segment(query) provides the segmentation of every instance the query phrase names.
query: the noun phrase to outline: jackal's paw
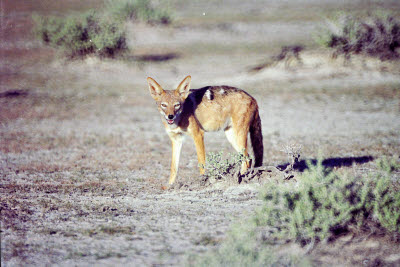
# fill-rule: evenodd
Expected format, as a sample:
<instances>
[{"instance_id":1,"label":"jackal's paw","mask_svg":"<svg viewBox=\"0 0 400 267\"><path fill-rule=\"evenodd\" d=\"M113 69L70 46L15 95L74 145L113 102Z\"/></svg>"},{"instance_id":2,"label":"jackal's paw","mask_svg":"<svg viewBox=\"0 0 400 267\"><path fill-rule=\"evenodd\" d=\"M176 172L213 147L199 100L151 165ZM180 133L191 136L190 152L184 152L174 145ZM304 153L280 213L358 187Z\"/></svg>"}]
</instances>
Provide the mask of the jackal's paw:
<instances>
[{"instance_id":1,"label":"jackal's paw","mask_svg":"<svg viewBox=\"0 0 400 267\"><path fill-rule=\"evenodd\" d=\"M168 190L169 189L169 185L162 185L161 188L161 190Z\"/></svg>"},{"instance_id":2,"label":"jackal's paw","mask_svg":"<svg viewBox=\"0 0 400 267\"><path fill-rule=\"evenodd\" d=\"M175 189L179 188L179 183L175 182L171 184L170 183L164 184L161 186L162 191L163 190L168 190Z\"/></svg>"}]
</instances>

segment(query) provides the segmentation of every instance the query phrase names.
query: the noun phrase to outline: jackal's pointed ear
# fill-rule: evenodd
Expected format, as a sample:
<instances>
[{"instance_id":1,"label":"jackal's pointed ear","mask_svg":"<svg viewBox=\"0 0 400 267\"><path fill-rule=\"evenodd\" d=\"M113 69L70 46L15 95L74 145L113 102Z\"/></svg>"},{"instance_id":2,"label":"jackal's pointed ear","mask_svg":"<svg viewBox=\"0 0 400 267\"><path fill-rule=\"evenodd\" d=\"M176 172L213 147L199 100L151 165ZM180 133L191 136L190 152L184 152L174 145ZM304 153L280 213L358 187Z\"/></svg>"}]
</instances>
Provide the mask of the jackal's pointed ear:
<instances>
[{"instance_id":1,"label":"jackal's pointed ear","mask_svg":"<svg viewBox=\"0 0 400 267\"><path fill-rule=\"evenodd\" d=\"M186 99L189 93L191 80L191 76L189 75L180 83L176 90L177 93L184 99Z\"/></svg>"},{"instance_id":2,"label":"jackal's pointed ear","mask_svg":"<svg viewBox=\"0 0 400 267\"><path fill-rule=\"evenodd\" d=\"M153 78L149 77L148 76L147 81L149 86L149 90L152 97L157 101L159 101L160 97L164 94L164 90L163 89Z\"/></svg>"}]
</instances>

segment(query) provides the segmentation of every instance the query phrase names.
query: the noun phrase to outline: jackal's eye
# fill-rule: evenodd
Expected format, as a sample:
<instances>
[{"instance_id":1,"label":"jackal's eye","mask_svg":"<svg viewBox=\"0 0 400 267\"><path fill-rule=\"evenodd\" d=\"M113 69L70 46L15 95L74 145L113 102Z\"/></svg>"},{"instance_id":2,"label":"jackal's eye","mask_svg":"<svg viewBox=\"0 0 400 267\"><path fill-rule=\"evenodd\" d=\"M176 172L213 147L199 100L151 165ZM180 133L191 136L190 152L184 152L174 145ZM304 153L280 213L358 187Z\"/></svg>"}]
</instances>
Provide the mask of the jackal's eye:
<instances>
[{"instance_id":1,"label":"jackal's eye","mask_svg":"<svg viewBox=\"0 0 400 267\"><path fill-rule=\"evenodd\" d=\"M161 103L161 106L163 109L167 108L167 104L163 103Z\"/></svg>"},{"instance_id":2,"label":"jackal's eye","mask_svg":"<svg viewBox=\"0 0 400 267\"><path fill-rule=\"evenodd\" d=\"M175 110L179 109L181 105L178 103L174 105Z\"/></svg>"}]
</instances>

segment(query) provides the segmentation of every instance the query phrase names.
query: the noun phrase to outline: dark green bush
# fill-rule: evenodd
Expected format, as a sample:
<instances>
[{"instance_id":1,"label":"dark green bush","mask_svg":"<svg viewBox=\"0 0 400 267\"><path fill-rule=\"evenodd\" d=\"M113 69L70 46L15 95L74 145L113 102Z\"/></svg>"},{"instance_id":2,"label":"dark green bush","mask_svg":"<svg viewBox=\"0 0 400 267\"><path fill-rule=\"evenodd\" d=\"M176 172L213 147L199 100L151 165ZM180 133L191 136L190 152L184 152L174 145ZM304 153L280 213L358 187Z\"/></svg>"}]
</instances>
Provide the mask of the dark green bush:
<instances>
[{"instance_id":1,"label":"dark green bush","mask_svg":"<svg viewBox=\"0 0 400 267\"><path fill-rule=\"evenodd\" d=\"M324 28L321 28L319 32L315 35L317 43L325 47L331 48L335 50L334 55L344 54L347 59L353 54L364 54L380 58L382 60L394 59L400 56L397 50L400 46L400 21L392 15L382 15L370 16L366 18L358 18L348 15L341 14L330 20Z\"/></svg>"},{"instance_id":2,"label":"dark green bush","mask_svg":"<svg viewBox=\"0 0 400 267\"><path fill-rule=\"evenodd\" d=\"M90 11L81 15L64 17L43 17L36 15L33 16L35 24L35 33L42 41L53 47L60 48L70 57L84 56L90 54L94 54L107 57L112 57L119 53L123 52L127 50L125 27L123 23L111 19L106 16L98 14L94 11Z\"/></svg>"}]
</instances>

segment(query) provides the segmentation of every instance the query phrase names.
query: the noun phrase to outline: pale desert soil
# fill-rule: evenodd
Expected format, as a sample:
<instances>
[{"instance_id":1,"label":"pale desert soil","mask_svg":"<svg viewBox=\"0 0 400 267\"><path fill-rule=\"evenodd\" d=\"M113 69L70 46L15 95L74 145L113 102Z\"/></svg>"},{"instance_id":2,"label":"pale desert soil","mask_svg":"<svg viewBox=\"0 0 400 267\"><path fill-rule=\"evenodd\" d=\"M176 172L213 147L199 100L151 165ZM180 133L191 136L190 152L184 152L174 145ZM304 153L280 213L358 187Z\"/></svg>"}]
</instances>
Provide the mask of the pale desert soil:
<instances>
[{"instance_id":1,"label":"pale desert soil","mask_svg":"<svg viewBox=\"0 0 400 267\"><path fill-rule=\"evenodd\" d=\"M31 39L27 40L15 33L2 47L2 81L0 91L0 156L1 266L30 265L130 265L135 266L184 265L186 256L215 248L223 239L232 222L249 216L262 202L257 195L263 183L235 184L223 182L201 187L193 142L188 137L184 145L177 186L167 190L160 190L168 178L171 148L145 81L151 75L167 89L174 88L185 75L192 74L192 88L208 85L226 84L243 88L256 98L260 107L265 149L265 165L287 164L288 160L282 149L285 145L295 143L302 145L302 159L316 159L320 153L328 160L330 167L368 174L374 169L373 159L400 154L400 70L397 62L384 62L356 57L345 65L342 59L332 60L328 52L308 48L301 56L304 64L293 63L289 67L279 63L255 73L248 70L280 52L280 45L308 42L316 22L303 18L296 8L298 1L288 2L285 7L297 11L288 20L266 19L270 13L258 1L242 7L243 12L257 12L257 17L245 16L236 22L237 10L231 7L240 2L221 6L221 14L209 6L188 4L183 11L177 11L177 23L172 27L129 24L130 40L135 46L132 57L124 60L101 60L91 57L84 60L70 61L55 57L54 51ZM333 244L321 246L310 256L319 264L349 265L400 264L398 244L381 237L369 237L350 244L345 238ZM208 133L206 137L206 151L234 152L223 133ZM323 9L319 2L309 2L310 8L317 10ZM287 245L287 249L304 253L303 249ZM203 21L202 10L212 19ZM274 3L271 7L282 11L280 4ZM340 9L331 1L326 3Z\"/></svg>"}]
</instances>

